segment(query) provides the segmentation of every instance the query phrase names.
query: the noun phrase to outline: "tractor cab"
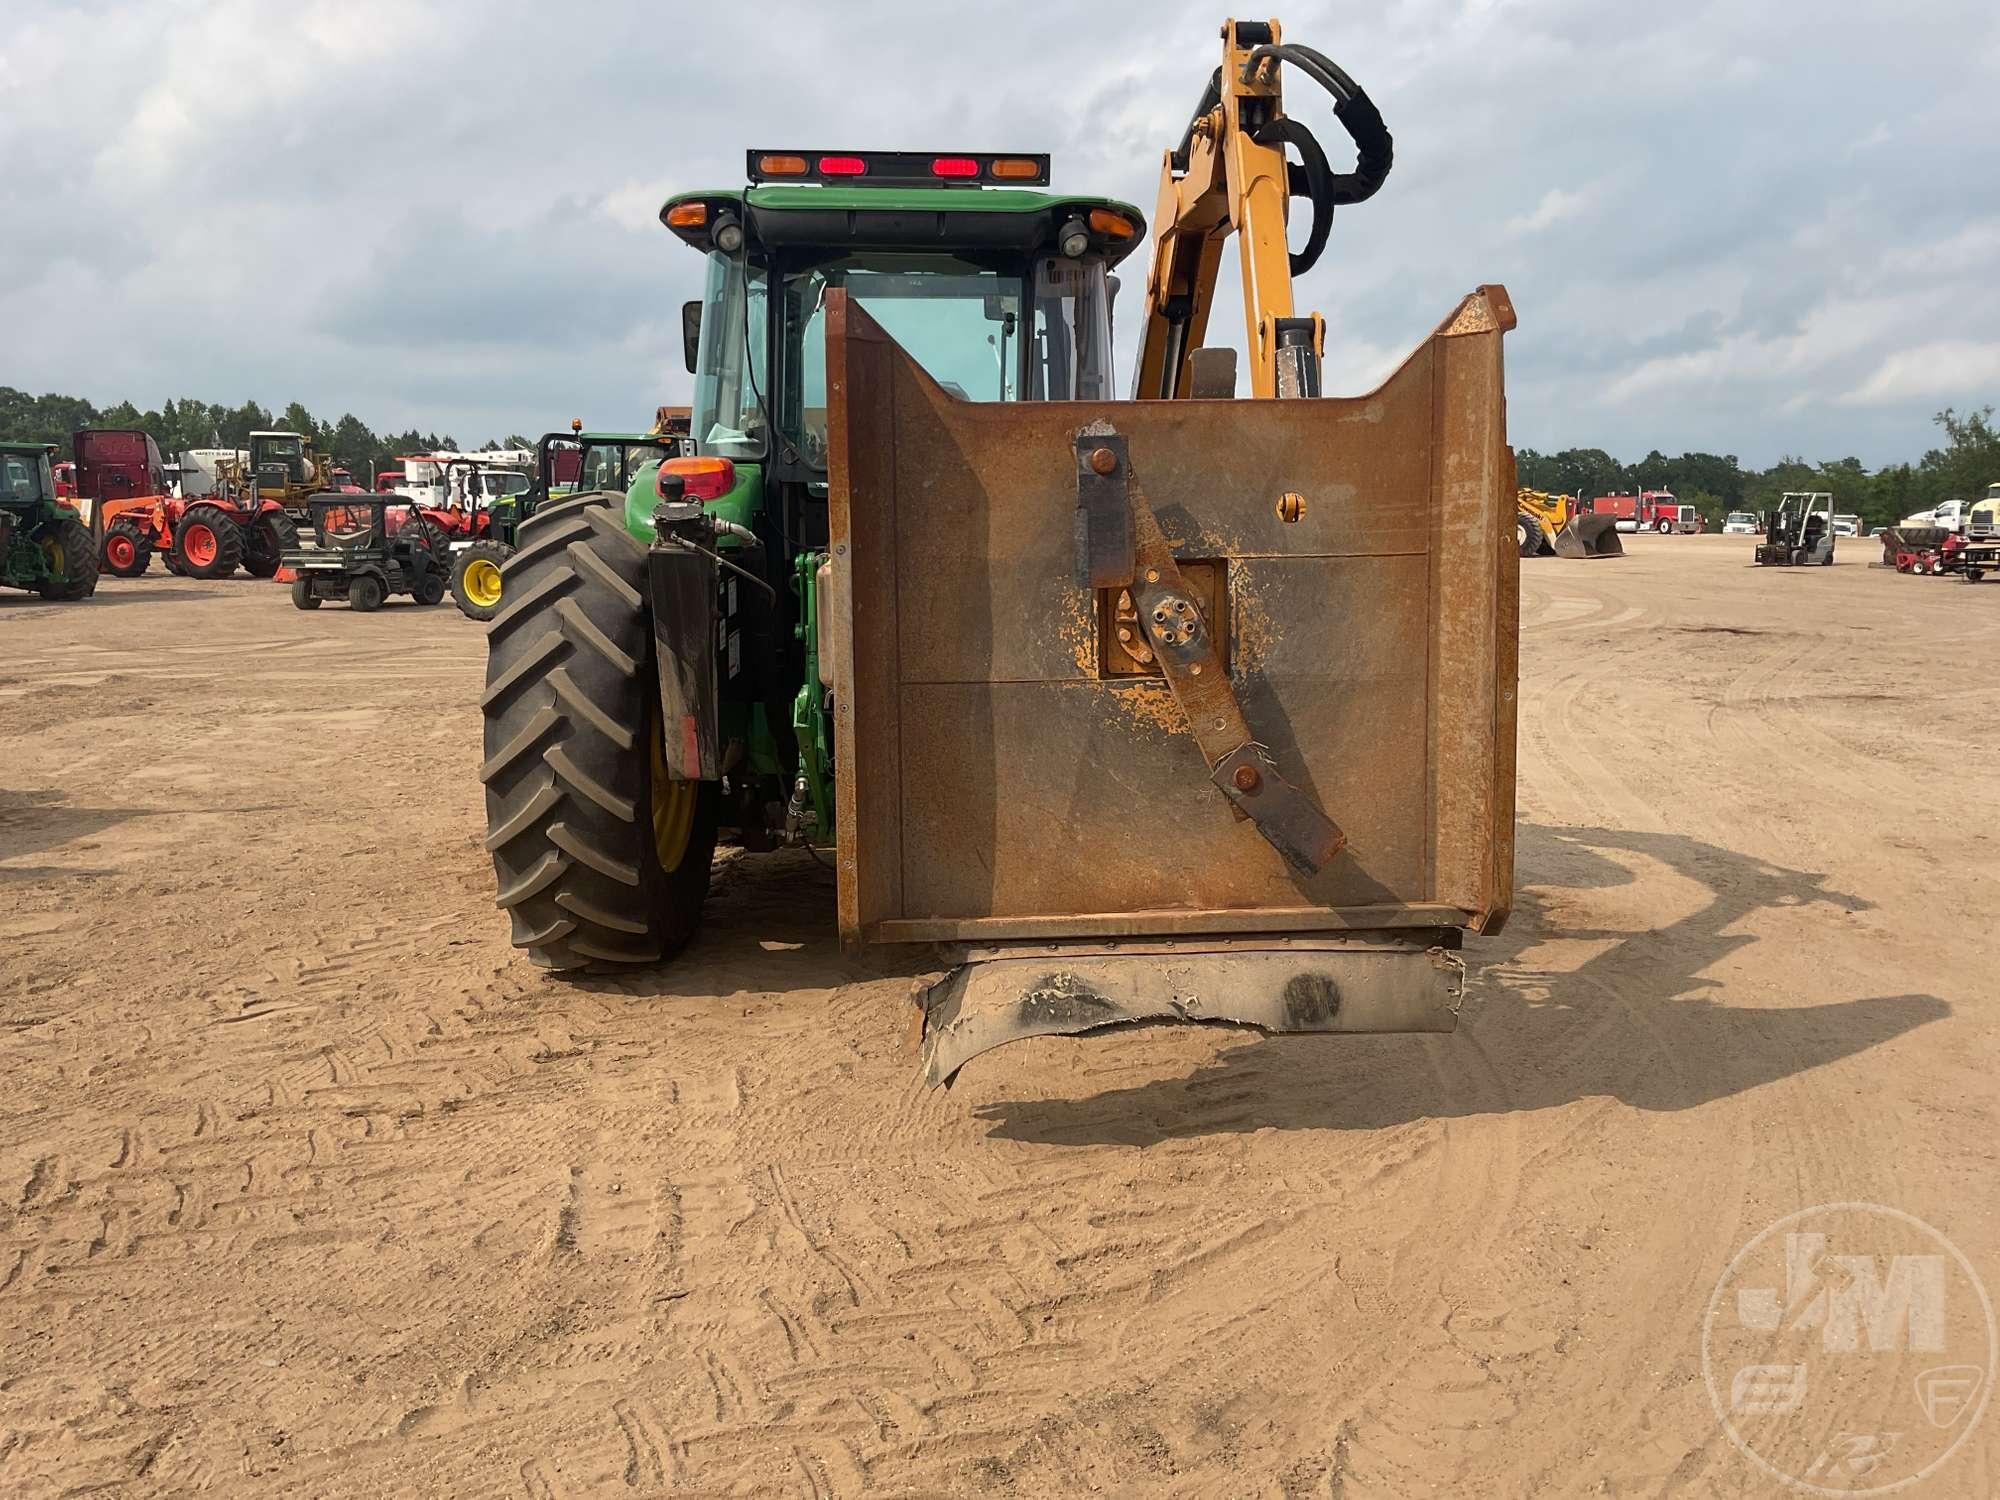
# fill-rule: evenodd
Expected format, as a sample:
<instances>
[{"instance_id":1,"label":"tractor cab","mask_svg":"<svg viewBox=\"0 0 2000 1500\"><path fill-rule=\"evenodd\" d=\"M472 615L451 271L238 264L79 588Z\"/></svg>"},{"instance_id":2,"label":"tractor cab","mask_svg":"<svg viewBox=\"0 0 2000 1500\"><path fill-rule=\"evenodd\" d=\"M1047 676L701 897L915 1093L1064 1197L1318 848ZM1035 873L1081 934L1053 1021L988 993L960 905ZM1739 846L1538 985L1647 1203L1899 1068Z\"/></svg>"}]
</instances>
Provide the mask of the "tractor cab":
<instances>
[{"instance_id":1,"label":"tractor cab","mask_svg":"<svg viewBox=\"0 0 2000 1500\"><path fill-rule=\"evenodd\" d=\"M58 494L52 463L55 445L36 443L0 443L0 507L10 511L22 511L56 501Z\"/></svg>"},{"instance_id":2,"label":"tractor cab","mask_svg":"<svg viewBox=\"0 0 2000 1500\"><path fill-rule=\"evenodd\" d=\"M312 471L306 453L306 440L299 434L283 432L257 432L249 435L250 468L259 476L260 486L264 486L264 475L276 475L279 485L302 486L310 482Z\"/></svg>"},{"instance_id":3,"label":"tractor cab","mask_svg":"<svg viewBox=\"0 0 2000 1500\"><path fill-rule=\"evenodd\" d=\"M750 150L745 188L678 194L661 207L661 223L706 260L704 297L682 309L683 357L694 378L689 424L694 455L662 464L652 486L631 486L624 523L637 536L654 536L656 507L696 508L682 543L757 574L761 587L731 592L738 613L720 628L775 645L783 660L761 674L740 674L719 692L712 733L742 759L718 822L753 843L771 835L767 807L786 807L786 837L832 830L831 705L808 654L818 569L828 546L833 424L828 355L834 315L865 318L902 348L934 385L956 402L1013 404L1115 399L1112 357L1113 270L1144 241L1144 216L1118 200L1051 194L1049 157L1024 154L852 153ZM672 755L668 767L676 777L706 779L714 767ZM804 685L787 699L752 687L752 677Z\"/></svg>"},{"instance_id":4,"label":"tractor cab","mask_svg":"<svg viewBox=\"0 0 2000 1500\"><path fill-rule=\"evenodd\" d=\"M773 480L817 486L827 468L826 314L828 294L838 289L871 316L947 393L976 402L1112 399L1112 268L1139 244L1143 217L1127 204L1049 195L1047 156L976 156L905 153L837 154L751 151L747 190L682 194L662 208L662 223L708 258L705 296L683 308L684 356L696 383L690 426L697 454L768 467Z\"/></svg>"},{"instance_id":5,"label":"tractor cab","mask_svg":"<svg viewBox=\"0 0 2000 1500\"><path fill-rule=\"evenodd\" d=\"M0 441L0 584L37 592L50 601L71 601L87 598L95 589L99 572L95 540L69 499L60 496L53 468L54 444Z\"/></svg>"},{"instance_id":6,"label":"tractor cab","mask_svg":"<svg viewBox=\"0 0 2000 1500\"><path fill-rule=\"evenodd\" d=\"M538 442L533 473L524 486L504 496L518 520L523 519L539 504L572 493L587 491L627 492L641 475L666 460L686 454L691 446L687 438L656 433L583 431L578 424L569 431L546 432Z\"/></svg>"},{"instance_id":7,"label":"tractor cab","mask_svg":"<svg viewBox=\"0 0 2000 1500\"><path fill-rule=\"evenodd\" d=\"M283 431L259 431L250 433L241 457L225 459L217 464L218 491L237 506L253 510L262 505L275 504L291 514L295 521L305 519L310 495L333 488L329 463L315 448L310 438L300 433Z\"/></svg>"}]
</instances>

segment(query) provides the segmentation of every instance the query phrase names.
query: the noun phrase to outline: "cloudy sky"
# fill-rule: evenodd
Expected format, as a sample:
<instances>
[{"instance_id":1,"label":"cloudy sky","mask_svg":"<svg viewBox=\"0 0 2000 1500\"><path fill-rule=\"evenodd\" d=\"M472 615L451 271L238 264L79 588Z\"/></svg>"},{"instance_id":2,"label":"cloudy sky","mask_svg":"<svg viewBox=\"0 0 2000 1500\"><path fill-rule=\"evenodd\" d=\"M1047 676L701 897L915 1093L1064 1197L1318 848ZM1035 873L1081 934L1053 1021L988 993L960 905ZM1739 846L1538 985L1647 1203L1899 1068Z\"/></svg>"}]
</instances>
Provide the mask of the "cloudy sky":
<instances>
[{"instance_id":1,"label":"cloudy sky","mask_svg":"<svg viewBox=\"0 0 2000 1500\"><path fill-rule=\"evenodd\" d=\"M656 403L684 398L677 306L698 291L699 261L655 222L669 191L736 184L749 145L1049 150L1061 189L1126 197L1151 213L1159 167L1217 58L1219 8L1154 1L683 6L670 0L130 0L6 0L0 48L0 384L150 405L176 395L354 412L376 428L431 427L468 441L566 424L642 425ZM1921 453L1935 409L2000 401L2000 9L1989 0L1754 5L1573 0L1389 0L1374 6L1299 3L1282 14L1287 38L1326 50L1373 94L1397 140L1397 169L1378 199L1340 214L1328 252L1298 293L1329 318L1329 388L1366 389L1477 282L1506 282L1522 319L1508 346L1511 431L1518 446L1730 451L1761 465L1786 452L1884 462ZM1289 102L1333 146L1344 138L1311 84L1288 74Z\"/></svg>"}]
</instances>

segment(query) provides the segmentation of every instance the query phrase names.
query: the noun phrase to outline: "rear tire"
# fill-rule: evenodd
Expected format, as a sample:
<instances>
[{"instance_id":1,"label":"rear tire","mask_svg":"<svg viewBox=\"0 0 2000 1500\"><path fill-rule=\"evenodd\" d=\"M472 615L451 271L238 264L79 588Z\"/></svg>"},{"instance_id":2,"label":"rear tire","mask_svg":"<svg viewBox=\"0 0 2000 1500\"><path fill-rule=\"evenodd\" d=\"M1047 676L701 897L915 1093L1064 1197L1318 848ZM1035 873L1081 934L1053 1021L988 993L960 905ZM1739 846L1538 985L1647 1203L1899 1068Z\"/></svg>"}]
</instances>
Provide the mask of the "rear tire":
<instances>
[{"instance_id":1,"label":"rear tire","mask_svg":"<svg viewBox=\"0 0 2000 1500\"><path fill-rule=\"evenodd\" d=\"M61 519L40 528L38 541L53 542L55 553L59 556L61 570L58 576L45 579L35 587L44 598L52 601L73 602L87 598L94 593L99 574L98 545L90 530L77 519Z\"/></svg>"},{"instance_id":2,"label":"rear tire","mask_svg":"<svg viewBox=\"0 0 2000 1500\"><path fill-rule=\"evenodd\" d=\"M425 570L414 582L411 595L418 605L433 606L441 602L445 596L446 588L443 575L433 566Z\"/></svg>"},{"instance_id":3,"label":"rear tire","mask_svg":"<svg viewBox=\"0 0 2000 1500\"><path fill-rule=\"evenodd\" d=\"M148 532L130 520L120 518L106 528L100 552L101 570L116 577L127 578L142 576L149 569L153 550L152 540Z\"/></svg>"},{"instance_id":4,"label":"rear tire","mask_svg":"<svg viewBox=\"0 0 2000 1500\"><path fill-rule=\"evenodd\" d=\"M708 888L720 803L718 783L679 783L686 791L655 796L660 732L645 585L645 547L623 528L624 496L597 492L549 505L523 525L505 571L505 603L490 627L482 779L487 788L488 850L494 858L498 905L509 913L512 941L542 967L558 970L655 963L675 953L697 929ZM675 838L656 831L663 804L679 806L683 816Z\"/></svg>"},{"instance_id":5,"label":"rear tire","mask_svg":"<svg viewBox=\"0 0 2000 1500\"><path fill-rule=\"evenodd\" d=\"M203 504L189 507L174 530L173 554L183 575L199 579L227 578L234 573L244 557L243 529L220 507Z\"/></svg>"},{"instance_id":6,"label":"rear tire","mask_svg":"<svg viewBox=\"0 0 2000 1500\"><path fill-rule=\"evenodd\" d=\"M451 545L449 533L436 522L420 514L414 514L400 530L399 536L420 545L436 559L440 568L448 570L451 565Z\"/></svg>"},{"instance_id":7,"label":"rear tire","mask_svg":"<svg viewBox=\"0 0 2000 1500\"><path fill-rule=\"evenodd\" d=\"M270 578L276 575L281 565L283 552L298 548L298 527L289 515L280 510L266 513L247 531L243 560L244 570L256 578Z\"/></svg>"},{"instance_id":8,"label":"rear tire","mask_svg":"<svg viewBox=\"0 0 2000 1500\"><path fill-rule=\"evenodd\" d=\"M370 574L363 574L352 579L349 585L348 600L351 608L360 612L372 612L381 608L386 597L386 592L381 580Z\"/></svg>"},{"instance_id":9,"label":"rear tire","mask_svg":"<svg viewBox=\"0 0 2000 1500\"><path fill-rule=\"evenodd\" d=\"M500 611L503 601L503 570L511 549L499 543L483 540L464 549L456 557L451 574L451 592L459 610L469 618L489 622Z\"/></svg>"},{"instance_id":10,"label":"rear tire","mask_svg":"<svg viewBox=\"0 0 2000 1500\"><path fill-rule=\"evenodd\" d=\"M319 608L322 601L314 590L311 580L307 577L302 576L295 579L290 586L291 600L296 609L311 610Z\"/></svg>"},{"instance_id":11,"label":"rear tire","mask_svg":"<svg viewBox=\"0 0 2000 1500\"><path fill-rule=\"evenodd\" d=\"M1517 549L1521 558L1529 558L1539 555L1542 536L1541 527L1527 518L1517 513Z\"/></svg>"}]
</instances>

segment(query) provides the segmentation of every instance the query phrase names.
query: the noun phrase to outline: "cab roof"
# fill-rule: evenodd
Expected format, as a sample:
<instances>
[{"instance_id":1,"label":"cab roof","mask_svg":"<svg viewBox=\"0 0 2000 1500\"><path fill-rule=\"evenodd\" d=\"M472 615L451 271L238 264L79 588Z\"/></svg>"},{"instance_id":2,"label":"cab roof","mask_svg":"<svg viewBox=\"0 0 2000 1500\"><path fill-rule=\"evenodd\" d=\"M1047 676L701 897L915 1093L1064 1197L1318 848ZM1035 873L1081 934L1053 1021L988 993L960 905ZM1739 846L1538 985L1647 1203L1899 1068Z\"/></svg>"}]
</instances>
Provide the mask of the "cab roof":
<instances>
[{"instance_id":1,"label":"cab roof","mask_svg":"<svg viewBox=\"0 0 2000 1500\"><path fill-rule=\"evenodd\" d=\"M1092 243L1110 265L1119 262L1145 239L1145 219L1137 208L1119 200L1006 187L876 186L762 183L745 188L697 190L675 195L660 208L660 221L697 250L710 250L709 234L720 215L731 211L746 224L751 240L764 248L858 248L949 251L960 249L1032 251L1052 247L1064 226L1076 219L1089 223L1093 209L1106 212L1130 226L1123 236L1091 230ZM668 222L676 207L707 204L705 223L688 227Z\"/></svg>"},{"instance_id":2,"label":"cab roof","mask_svg":"<svg viewBox=\"0 0 2000 1500\"><path fill-rule=\"evenodd\" d=\"M0 440L0 452L16 454L53 455L59 450L59 444L49 442L29 442Z\"/></svg>"}]
</instances>

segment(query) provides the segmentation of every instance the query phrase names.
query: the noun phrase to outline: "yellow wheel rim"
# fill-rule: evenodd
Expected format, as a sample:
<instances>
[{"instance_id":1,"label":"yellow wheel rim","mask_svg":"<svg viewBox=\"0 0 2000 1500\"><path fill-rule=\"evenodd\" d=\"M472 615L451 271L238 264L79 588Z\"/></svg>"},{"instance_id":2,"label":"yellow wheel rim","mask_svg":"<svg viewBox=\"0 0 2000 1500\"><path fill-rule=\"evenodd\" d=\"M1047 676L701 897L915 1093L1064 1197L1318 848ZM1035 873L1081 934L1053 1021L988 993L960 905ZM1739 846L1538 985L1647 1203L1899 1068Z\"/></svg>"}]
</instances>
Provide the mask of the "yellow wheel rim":
<instances>
[{"instance_id":1,"label":"yellow wheel rim","mask_svg":"<svg viewBox=\"0 0 2000 1500\"><path fill-rule=\"evenodd\" d=\"M41 544L49 569L57 579L67 578L66 555L60 541L55 536L47 536L41 539Z\"/></svg>"},{"instance_id":2,"label":"yellow wheel rim","mask_svg":"<svg viewBox=\"0 0 2000 1500\"><path fill-rule=\"evenodd\" d=\"M655 714L650 741L652 766L651 783L651 817L656 855L663 870L670 873L677 869L687 851L700 783L674 780L666 766L658 718Z\"/></svg>"},{"instance_id":3,"label":"yellow wheel rim","mask_svg":"<svg viewBox=\"0 0 2000 1500\"><path fill-rule=\"evenodd\" d=\"M463 586L468 599L478 607L489 607L498 603L502 593L501 571L493 562L484 558L476 558L466 565L463 576Z\"/></svg>"}]
</instances>

